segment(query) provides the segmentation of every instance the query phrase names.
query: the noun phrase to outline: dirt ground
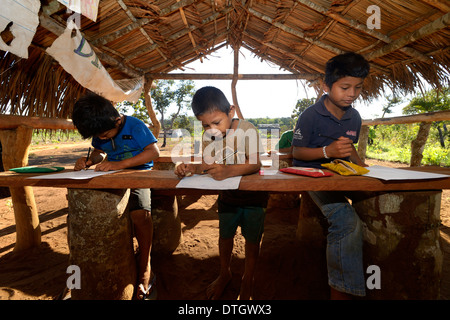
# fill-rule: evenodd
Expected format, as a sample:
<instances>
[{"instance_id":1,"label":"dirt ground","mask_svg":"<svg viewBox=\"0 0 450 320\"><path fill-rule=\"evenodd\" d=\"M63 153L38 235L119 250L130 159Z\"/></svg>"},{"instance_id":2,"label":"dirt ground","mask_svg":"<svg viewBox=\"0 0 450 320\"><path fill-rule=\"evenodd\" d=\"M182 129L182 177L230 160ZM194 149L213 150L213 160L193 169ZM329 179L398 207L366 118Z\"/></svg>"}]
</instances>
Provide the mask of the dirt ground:
<instances>
[{"instance_id":1,"label":"dirt ground","mask_svg":"<svg viewBox=\"0 0 450 320\"><path fill-rule=\"evenodd\" d=\"M67 243L67 202L65 189L35 187L34 192L39 214L42 237L41 247L23 255L17 255L12 252L15 242L15 224L11 198L0 199L0 299L23 300L41 300L56 299L66 286L68 259L69 253ZM283 208L271 206L267 211L264 234L255 282L254 298L260 300L328 299L329 291L328 287L324 252L296 240L295 235L297 227L299 207ZM205 195L198 199L187 196L179 197L179 213L182 223L182 241L172 255L154 256L152 262L153 268L157 276L158 299L177 299L197 300L206 299L205 289L216 277L219 271L218 248L218 221L216 212L217 208L215 195ZM29 165L59 165L71 169L76 159L86 154L88 143L36 147L31 150ZM450 191L443 191L441 207L441 222L440 230L444 259L441 287L441 299L450 300ZM236 236L232 260L233 279L223 295L223 299L236 299L244 266L244 242L240 233ZM400 164L367 160L368 164L376 164L398 167ZM163 154L169 151L162 149Z\"/></svg>"}]
</instances>

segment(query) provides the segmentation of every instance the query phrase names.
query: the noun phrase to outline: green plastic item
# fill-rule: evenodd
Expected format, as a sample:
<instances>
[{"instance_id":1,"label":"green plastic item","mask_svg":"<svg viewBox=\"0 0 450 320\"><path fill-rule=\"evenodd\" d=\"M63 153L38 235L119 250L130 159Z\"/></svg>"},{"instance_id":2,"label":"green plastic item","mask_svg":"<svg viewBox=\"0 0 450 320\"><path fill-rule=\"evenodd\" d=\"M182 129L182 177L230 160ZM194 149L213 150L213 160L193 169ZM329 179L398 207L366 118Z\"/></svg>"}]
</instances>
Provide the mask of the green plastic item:
<instances>
[{"instance_id":1,"label":"green plastic item","mask_svg":"<svg viewBox=\"0 0 450 320\"><path fill-rule=\"evenodd\" d=\"M9 171L11 171L19 173L45 173L61 171L65 169L64 167L43 167L33 166L30 166L26 167L22 167L9 169Z\"/></svg>"}]
</instances>

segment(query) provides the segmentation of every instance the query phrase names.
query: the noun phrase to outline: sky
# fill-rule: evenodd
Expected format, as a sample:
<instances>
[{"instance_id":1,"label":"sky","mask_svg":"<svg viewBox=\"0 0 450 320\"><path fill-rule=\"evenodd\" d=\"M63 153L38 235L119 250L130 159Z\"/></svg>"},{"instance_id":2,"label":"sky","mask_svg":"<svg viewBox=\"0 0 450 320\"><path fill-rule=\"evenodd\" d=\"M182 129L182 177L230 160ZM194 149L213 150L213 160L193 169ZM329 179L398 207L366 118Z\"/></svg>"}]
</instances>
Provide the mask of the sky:
<instances>
[{"instance_id":1,"label":"sky","mask_svg":"<svg viewBox=\"0 0 450 320\"><path fill-rule=\"evenodd\" d=\"M290 117L298 99L305 98L312 98L316 97L316 93L312 88L308 88L307 83L297 80L238 80L236 87L238 103L245 118L267 118ZM231 47L223 47L209 56L201 62L198 60L185 66L185 73L215 73L232 74L234 61L233 52ZM281 69L277 66L266 61L262 61L248 50L241 48L241 54L239 57L239 74L289 74L290 72ZM354 107L358 110L363 119L371 119L381 117L382 113L382 108L386 103L385 99L381 98L372 102L370 105L366 104L359 100L354 103ZM231 86L231 80L194 80L196 89L209 85L217 87L223 91L230 103L232 103ZM400 116L403 104L392 109L393 111L389 116ZM181 70L176 70L171 73L184 73ZM193 115L188 110L187 115Z\"/></svg>"}]
</instances>

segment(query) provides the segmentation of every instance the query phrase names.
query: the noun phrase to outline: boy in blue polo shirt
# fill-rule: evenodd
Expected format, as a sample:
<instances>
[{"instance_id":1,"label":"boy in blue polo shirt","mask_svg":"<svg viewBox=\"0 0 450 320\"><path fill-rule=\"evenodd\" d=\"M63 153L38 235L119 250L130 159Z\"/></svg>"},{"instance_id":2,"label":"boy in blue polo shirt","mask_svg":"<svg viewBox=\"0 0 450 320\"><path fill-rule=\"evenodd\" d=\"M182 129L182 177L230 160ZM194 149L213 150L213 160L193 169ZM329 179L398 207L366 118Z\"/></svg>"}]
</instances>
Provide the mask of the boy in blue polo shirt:
<instances>
[{"instance_id":1,"label":"boy in blue polo shirt","mask_svg":"<svg viewBox=\"0 0 450 320\"><path fill-rule=\"evenodd\" d=\"M320 168L323 163L330 162L334 159L343 159L361 166L367 166L359 157L353 144L358 141L361 124L361 118L358 112L350 106L360 95L363 83L370 70L368 62L360 55L355 53L346 53L334 57L327 62L325 73L325 90L327 94L321 97L319 101L305 110L299 117L294 131L293 142L293 165L298 166ZM328 276L332 299L341 299L350 298L350 295L365 296L365 284L362 257L362 227L359 217L346 198L352 196L346 192L309 192L311 197L321 210L328 221L329 225L327 240L327 258Z\"/></svg>"},{"instance_id":2,"label":"boy in blue polo shirt","mask_svg":"<svg viewBox=\"0 0 450 320\"><path fill-rule=\"evenodd\" d=\"M72 116L73 123L84 139L91 138L94 149L89 158L83 157L77 160L74 170L82 170L94 165L96 171L106 171L126 169L150 170L153 166L153 161L159 157L159 150L156 144L157 140L145 124L140 120L130 116L120 115L111 102L96 94L89 94L76 101ZM130 216L134 224L136 237L139 245L138 277L139 284L136 290L136 299L148 299L152 291L155 277L152 276L150 260L153 232L151 213L150 189L132 189L130 194L129 203Z\"/></svg>"}]
</instances>

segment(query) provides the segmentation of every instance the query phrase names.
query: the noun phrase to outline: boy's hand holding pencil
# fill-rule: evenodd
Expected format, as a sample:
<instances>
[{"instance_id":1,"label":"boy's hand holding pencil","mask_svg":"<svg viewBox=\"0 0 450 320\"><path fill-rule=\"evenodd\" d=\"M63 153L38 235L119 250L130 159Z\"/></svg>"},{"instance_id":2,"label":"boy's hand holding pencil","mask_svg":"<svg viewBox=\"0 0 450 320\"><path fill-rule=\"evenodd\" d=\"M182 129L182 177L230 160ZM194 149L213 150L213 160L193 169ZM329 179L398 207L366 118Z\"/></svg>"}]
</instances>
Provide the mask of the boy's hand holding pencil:
<instances>
[{"instance_id":1,"label":"boy's hand holding pencil","mask_svg":"<svg viewBox=\"0 0 450 320\"><path fill-rule=\"evenodd\" d=\"M178 176L178 178L188 177L196 173L197 169L196 166L198 166L199 165L192 164L178 163L175 167L174 173Z\"/></svg>"},{"instance_id":2,"label":"boy's hand holding pencil","mask_svg":"<svg viewBox=\"0 0 450 320\"><path fill-rule=\"evenodd\" d=\"M74 171L76 171L85 170L94 165L100 162L104 159L103 155L98 153L98 152L95 148L93 152L91 152L91 148L90 147L88 151L86 157L82 157L77 160L74 167Z\"/></svg>"},{"instance_id":3,"label":"boy's hand holding pencil","mask_svg":"<svg viewBox=\"0 0 450 320\"><path fill-rule=\"evenodd\" d=\"M327 146L326 147L326 153L329 157L334 158L345 158L350 156L352 152L353 141L350 139L346 137L341 136L333 142Z\"/></svg>"},{"instance_id":4,"label":"boy's hand holding pencil","mask_svg":"<svg viewBox=\"0 0 450 320\"><path fill-rule=\"evenodd\" d=\"M91 160L87 160L87 158L86 157L82 157L77 160L74 167L74 171L86 170L87 169L94 164Z\"/></svg>"}]
</instances>

